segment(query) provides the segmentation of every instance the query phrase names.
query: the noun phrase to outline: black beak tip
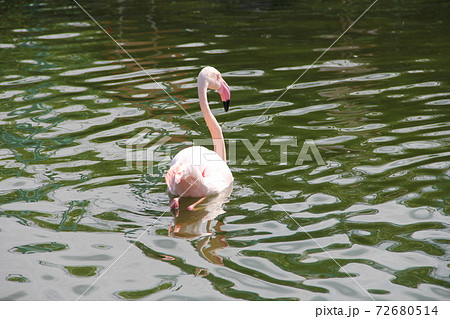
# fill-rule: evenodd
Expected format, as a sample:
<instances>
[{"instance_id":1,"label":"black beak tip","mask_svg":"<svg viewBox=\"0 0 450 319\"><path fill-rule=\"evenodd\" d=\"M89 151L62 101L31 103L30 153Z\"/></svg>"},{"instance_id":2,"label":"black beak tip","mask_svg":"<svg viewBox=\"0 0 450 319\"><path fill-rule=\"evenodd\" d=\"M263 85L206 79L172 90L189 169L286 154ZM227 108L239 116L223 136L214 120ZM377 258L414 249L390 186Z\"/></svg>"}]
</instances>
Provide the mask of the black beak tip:
<instances>
[{"instance_id":1,"label":"black beak tip","mask_svg":"<svg viewBox=\"0 0 450 319\"><path fill-rule=\"evenodd\" d=\"M224 108L225 112L228 112L229 108L230 100L226 100L228 101L223 101Z\"/></svg>"}]
</instances>

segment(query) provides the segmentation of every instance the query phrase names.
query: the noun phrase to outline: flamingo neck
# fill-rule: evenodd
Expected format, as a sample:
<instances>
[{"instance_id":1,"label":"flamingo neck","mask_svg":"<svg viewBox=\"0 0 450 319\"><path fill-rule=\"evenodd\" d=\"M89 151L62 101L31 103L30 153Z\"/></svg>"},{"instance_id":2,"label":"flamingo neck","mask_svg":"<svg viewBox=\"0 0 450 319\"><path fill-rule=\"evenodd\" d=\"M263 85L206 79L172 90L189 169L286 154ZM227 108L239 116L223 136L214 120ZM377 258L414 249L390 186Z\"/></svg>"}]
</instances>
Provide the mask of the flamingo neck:
<instances>
[{"instance_id":1,"label":"flamingo neck","mask_svg":"<svg viewBox=\"0 0 450 319\"><path fill-rule=\"evenodd\" d=\"M221 128L219 124L213 115L210 109L207 98L207 83L206 79L199 78L198 83L198 95L199 97L201 110L213 140L214 150L225 162L226 160L226 153L225 144Z\"/></svg>"}]
</instances>

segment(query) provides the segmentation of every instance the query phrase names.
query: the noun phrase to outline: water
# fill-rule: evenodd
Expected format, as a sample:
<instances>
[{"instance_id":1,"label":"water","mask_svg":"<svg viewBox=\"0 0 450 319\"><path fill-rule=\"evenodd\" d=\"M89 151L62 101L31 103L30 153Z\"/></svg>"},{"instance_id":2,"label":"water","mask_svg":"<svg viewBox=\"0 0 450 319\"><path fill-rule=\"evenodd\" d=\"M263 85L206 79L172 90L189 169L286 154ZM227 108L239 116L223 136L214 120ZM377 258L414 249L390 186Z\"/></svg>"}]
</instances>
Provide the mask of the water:
<instances>
[{"instance_id":1,"label":"water","mask_svg":"<svg viewBox=\"0 0 450 319\"><path fill-rule=\"evenodd\" d=\"M220 2L112 1L80 2L157 82L159 86L70 0L39 2L18 1L1 3L0 144L0 298L10 300L193 300L274 300L448 300L450 296L448 252L449 237L450 119L450 45L449 2L439 1L380 1L278 100L283 91L370 5L370 1L348 2L338 1L248 1ZM197 104L196 75L205 64L217 67L233 90L230 113L223 113L218 94L210 93L209 99L227 140L236 140L236 162L230 165L236 181L228 199L225 193L204 203L195 214L182 213L174 219L168 208L169 202L163 177L169 162L163 158L150 175L126 164L126 141L147 128L151 136L170 136L162 150L174 154L196 138L210 138ZM313 160L294 164L306 139L314 139L325 166ZM259 152L266 165L258 165L241 141L244 137L254 144L260 139L266 139ZM269 143L290 138L299 144L289 147L286 164L280 163L280 146ZM188 112L189 116L161 89L160 85Z\"/></svg>"}]
</instances>

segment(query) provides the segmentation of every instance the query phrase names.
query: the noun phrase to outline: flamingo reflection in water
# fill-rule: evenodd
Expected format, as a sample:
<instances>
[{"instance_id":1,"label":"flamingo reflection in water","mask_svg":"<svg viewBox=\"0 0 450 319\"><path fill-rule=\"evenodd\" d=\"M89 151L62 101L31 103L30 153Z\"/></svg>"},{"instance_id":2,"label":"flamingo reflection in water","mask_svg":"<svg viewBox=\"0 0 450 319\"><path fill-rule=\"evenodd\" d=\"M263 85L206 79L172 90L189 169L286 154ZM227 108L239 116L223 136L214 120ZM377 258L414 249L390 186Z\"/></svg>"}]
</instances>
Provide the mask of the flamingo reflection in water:
<instances>
[{"instance_id":1,"label":"flamingo reflection in water","mask_svg":"<svg viewBox=\"0 0 450 319\"><path fill-rule=\"evenodd\" d=\"M224 203L228 200L232 190L232 185L231 185L218 194L205 198L201 203L197 204L193 210L188 208L199 198L180 197L178 208L172 208L172 213L174 217L173 222L169 227L169 236L175 237L179 237L191 240L196 240L196 248L199 254L205 259L214 264L223 265L223 258L217 254L218 251L228 246L225 235L221 234L219 235L214 232L221 232L220 228L224 223L217 221L214 225L214 219L221 214L225 212L223 208ZM208 271L201 268L198 275L203 276L207 274L201 272Z\"/></svg>"}]
</instances>

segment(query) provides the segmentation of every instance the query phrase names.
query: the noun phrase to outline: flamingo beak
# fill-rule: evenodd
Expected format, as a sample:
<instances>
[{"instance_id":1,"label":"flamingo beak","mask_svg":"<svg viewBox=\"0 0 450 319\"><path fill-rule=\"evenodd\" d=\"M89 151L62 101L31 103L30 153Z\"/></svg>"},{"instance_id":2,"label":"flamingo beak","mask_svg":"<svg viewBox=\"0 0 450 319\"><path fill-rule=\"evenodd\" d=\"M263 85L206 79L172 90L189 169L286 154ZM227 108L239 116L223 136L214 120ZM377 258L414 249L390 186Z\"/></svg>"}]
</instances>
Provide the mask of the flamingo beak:
<instances>
[{"instance_id":1,"label":"flamingo beak","mask_svg":"<svg viewBox=\"0 0 450 319\"><path fill-rule=\"evenodd\" d=\"M231 100L226 100L228 101L223 101L224 108L225 112L228 112L230 101Z\"/></svg>"},{"instance_id":2,"label":"flamingo beak","mask_svg":"<svg viewBox=\"0 0 450 319\"><path fill-rule=\"evenodd\" d=\"M230 93L230 89L227 83L222 79L221 78L220 84L220 88L219 86L218 93L220 94L222 102L223 102L225 112L227 112L229 108L231 94Z\"/></svg>"}]
</instances>

